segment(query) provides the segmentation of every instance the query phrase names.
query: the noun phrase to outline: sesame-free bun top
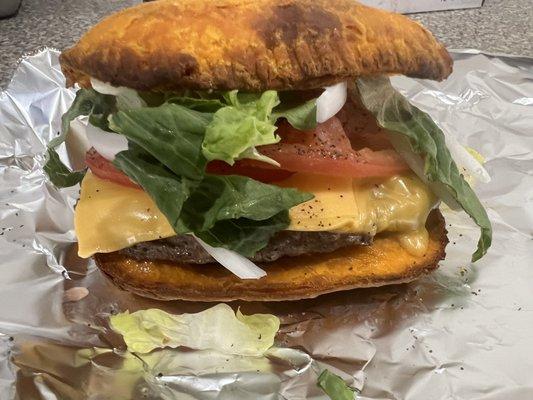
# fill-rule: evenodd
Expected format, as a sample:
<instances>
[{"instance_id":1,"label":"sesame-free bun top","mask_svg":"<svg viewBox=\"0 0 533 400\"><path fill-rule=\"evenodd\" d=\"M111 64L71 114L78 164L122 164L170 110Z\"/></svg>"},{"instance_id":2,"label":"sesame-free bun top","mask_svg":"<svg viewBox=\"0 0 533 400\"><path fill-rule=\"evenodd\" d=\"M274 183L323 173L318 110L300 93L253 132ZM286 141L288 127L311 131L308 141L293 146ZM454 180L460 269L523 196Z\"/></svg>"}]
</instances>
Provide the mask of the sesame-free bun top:
<instances>
[{"instance_id":1,"label":"sesame-free bun top","mask_svg":"<svg viewBox=\"0 0 533 400\"><path fill-rule=\"evenodd\" d=\"M134 6L105 18L82 37L76 45L62 53L60 60L69 85L76 83L88 87L90 77L119 86L124 86L140 90L219 89L238 89L251 91L316 88L358 76L381 74L401 74L418 78L441 80L451 74L452 60L444 47L424 27L404 16L368 7L351 0L160 0Z\"/></svg>"}]
</instances>

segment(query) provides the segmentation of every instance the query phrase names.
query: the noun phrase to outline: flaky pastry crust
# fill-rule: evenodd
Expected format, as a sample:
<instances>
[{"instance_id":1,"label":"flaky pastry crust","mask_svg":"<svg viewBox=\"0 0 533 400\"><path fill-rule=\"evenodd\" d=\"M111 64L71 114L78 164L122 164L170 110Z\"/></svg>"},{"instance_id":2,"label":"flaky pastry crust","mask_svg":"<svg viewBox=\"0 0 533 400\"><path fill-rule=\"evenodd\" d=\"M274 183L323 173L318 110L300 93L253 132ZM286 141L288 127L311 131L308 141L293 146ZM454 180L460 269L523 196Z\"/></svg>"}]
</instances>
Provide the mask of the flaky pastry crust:
<instances>
[{"instance_id":1,"label":"flaky pastry crust","mask_svg":"<svg viewBox=\"0 0 533 400\"><path fill-rule=\"evenodd\" d=\"M76 45L62 53L60 60L68 85L89 86L89 76L116 85L142 90L219 89L237 89L255 91L270 89L305 89L316 88L353 77L380 74L401 74L417 78L442 80L452 72L452 60L444 47L420 24L404 16L364 6L352 0L161 0L132 7L107 17L86 33Z\"/></svg>"}]
</instances>

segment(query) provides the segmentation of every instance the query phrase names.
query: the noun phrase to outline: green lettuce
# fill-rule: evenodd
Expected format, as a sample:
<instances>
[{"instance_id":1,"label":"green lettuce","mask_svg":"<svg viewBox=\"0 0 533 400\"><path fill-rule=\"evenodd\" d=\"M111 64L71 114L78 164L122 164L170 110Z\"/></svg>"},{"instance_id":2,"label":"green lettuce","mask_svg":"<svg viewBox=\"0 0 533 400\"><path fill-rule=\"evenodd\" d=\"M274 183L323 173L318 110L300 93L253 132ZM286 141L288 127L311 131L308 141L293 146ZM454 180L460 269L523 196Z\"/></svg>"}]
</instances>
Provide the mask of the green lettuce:
<instances>
[{"instance_id":1,"label":"green lettuce","mask_svg":"<svg viewBox=\"0 0 533 400\"><path fill-rule=\"evenodd\" d=\"M433 190L436 194L452 208L459 206L469 215L480 228L481 232L476 252L472 255L472 262L477 261L485 255L492 242L492 227L486 211L473 190L461 174L450 153L446 146L444 134L441 130L433 121L430 116L409 103L402 95L393 88L388 78L361 78L356 81L360 97L364 105L376 118L379 124L387 130L392 143L396 149L406 160L410 166Z\"/></svg>"},{"instance_id":2,"label":"green lettuce","mask_svg":"<svg viewBox=\"0 0 533 400\"><path fill-rule=\"evenodd\" d=\"M235 89L223 95L226 105L220 108L214 113L212 122L206 128L205 137L202 148L204 156L209 160L222 160L231 165L238 159L255 159L277 165L276 161L261 155L255 147L279 142L280 138L275 132L277 128L274 123L280 118L286 118L292 126L298 129L310 129L316 126L316 98L299 105L294 106L280 105L280 100L277 92L272 90L266 91L259 95L252 93L240 93Z\"/></svg>"},{"instance_id":3,"label":"green lettuce","mask_svg":"<svg viewBox=\"0 0 533 400\"><path fill-rule=\"evenodd\" d=\"M47 153L47 159L43 169L48 175L50 180L55 186L60 188L73 186L81 182L87 170L73 171L62 162L58 154L54 148L48 148Z\"/></svg>"},{"instance_id":4,"label":"green lettuce","mask_svg":"<svg viewBox=\"0 0 533 400\"><path fill-rule=\"evenodd\" d=\"M72 186L81 182L85 174L85 170L79 171L73 171L64 164L60 159L55 149L64 142L68 133L71 121L80 116L91 116L91 123L104 129L107 129L107 117L114 108L115 104L115 100L113 96L103 95L91 89L80 89L77 93L72 105L62 117L61 131L59 135L49 142L45 160L44 170L53 184L59 188Z\"/></svg>"},{"instance_id":5,"label":"green lettuce","mask_svg":"<svg viewBox=\"0 0 533 400\"><path fill-rule=\"evenodd\" d=\"M204 133L212 118L212 114L192 110L177 104L166 103L158 107L142 108L118 112L110 117L110 128L114 131L124 135L132 142L141 147L177 175L193 179L197 179L203 175L207 161L202 153L202 143L204 139Z\"/></svg>"},{"instance_id":6,"label":"green lettuce","mask_svg":"<svg viewBox=\"0 0 533 400\"><path fill-rule=\"evenodd\" d=\"M222 247L250 256L265 246L275 233L289 227L288 209L310 199L311 195L292 189L265 184L244 176L217 176L204 173L208 160L205 156L205 146L210 128L219 129L228 144L228 151L239 146L237 138L253 136L242 149L245 153L258 144L265 144L251 131L255 129L274 137L275 119L285 116L292 121L309 123L312 119L307 114L312 113L311 103L287 106L272 118L272 111L280 103L275 90L257 94L230 92L202 96L193 92L194 97L164 94L149 96L143 92L141 100L151 107L120 107L115 96L100 94L91 89L80 89L72 106L63 117L65 135L72 119L87 114L91 122L103 129L127 136L129 149L118 154L113 163L149 194L178 234L193 233L211 246ZM62 164L57 153L51 151L45 170L57 186L63 187L80 182L84 172L72 171ZM221 126L230 120L235 124L228 128ZM122 106L130 103L122 101Z\"/></svg>"},{"instance_id":7,"label":"green lettuce","mask_svg":"<svg viewBox=\"0 0 533 400\"><path fill-rule=\"evenodd\" d=\"M243 176L226 176L204 175L191 179L173 173L141 150L133 148L117 154L114 164L142 187L151 196L158 207L178 234L193 233L210 245L216 247L223 247L236 251L245 256L251 256L266 245L271 237L277 232L287 228L290 222L287 210L294 206L312 198L309 194L292 189L265 184Z\"/></svg>"},{"instance_id":8,"label":"green lettuce","mask_svg":"<svg viewBox=\"0 0 533 400\"><path fill-rule=\"evenodd\" d=\"M246 257L251 257L258 251L265 247L273 235L278 232L286 229L290 224L289 212L285 210L276 214L269 218L259 221L246 218L242 218L227 220L223 220L216 222L212 228L204 231L194 232L200 239L214 247L223 247L234 251Z\"/></svg>"},{"instance_id":9,"label":"green lettuce","mask_svg":"<svg viewBox=\"0 0 533 400\"><path fill-rule=\"evenodd\" d=\"M331 400L355 400L355 390L351 389L344 381L342 378L326 369L320 374L316 384L326 393Z\"/></svg>"},{"instance_id":10,"label":"green lettuce","mask_svg":"<svg viewBox=\"0 0 533 400\"><path fill-rule=\"evenodd\" d=\"M170 314L158 309L150 309L137 311L132 313L126 312L110 316L110 325L112 329L122 335L129 351L143 354L148 353L155 349L167 347L176 348L181 346L201 350L215 350L221 353L248 356L261 356L273 345L275 336L280 327L280 321L276 316L268 314L243 315L239 310L235 313L230 306L222 303L199 313L178 315Z\"/></svg>"},{"instance_id":11,"label":"green lettuce","mask_svg":"<svg viewBox=\"0 0 533 400\"><path fill-rule=\"evenodd\" d=\"M255 147L279 142L280 138L275 133L276 127L270 120L272 109L280 103L277 92L271 90L263 92L260 98L256 99L239 98L237 90L228 93L225 97L228 104L214 113L212 122L206 128L204 141L202 147L204 156L209 160L222 160L231 165L239 158L261 158L254 154Z\"/></svg>"}]
</instances>

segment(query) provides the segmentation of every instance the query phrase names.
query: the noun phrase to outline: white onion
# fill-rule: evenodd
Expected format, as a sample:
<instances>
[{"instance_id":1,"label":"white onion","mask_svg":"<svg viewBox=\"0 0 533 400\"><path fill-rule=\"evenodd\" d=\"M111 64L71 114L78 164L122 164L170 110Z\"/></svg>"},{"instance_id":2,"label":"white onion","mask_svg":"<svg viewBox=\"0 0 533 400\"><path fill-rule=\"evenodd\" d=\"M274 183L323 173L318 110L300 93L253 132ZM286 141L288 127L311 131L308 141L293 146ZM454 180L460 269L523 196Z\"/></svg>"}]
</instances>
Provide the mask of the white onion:
<instances>
[{"instance_id":1,"label":"white onion","mask_svg":"<svg viewBox=\"0 0 533 400\"><path fill-rule=\"evenodd\" d=\"M338 113L344 105L347 99L347 82L341 82L332 86L326 87L324 92L319 96L316 102L317 109L316 114L317 122L321 123L326 121Z\"/></svg>"},{"instance_id":2,"label":"white onion","mask_svg":"<svg viewBox=\"0 0 533 400\"><path fill-rule=\"evenodd\" d=\"M92 88L99 93L104 94L116 96L117 100L117 105L119 109L133 109L140 108L146 106L146 104L144 101L134 89L129 88L120 86L121 87L116 87L104 82L98 80L94 78L90 78Z\"/></svg>"},{"instance_id":3,"label":"white onion","mask_svg":"<svg viewBox=\"0 0 533 400\"><path fill-rule=\"evenodd\" d=\"M128 149L128 145L127 138L123 135L111 132L107 132L99 128L94 126L89 123L86 129L86 136L91 146L101 155L108 160L113 161L117 153Z\"/></svg>"},{"instance_id":4,"label":"white onion","mask_svg":"<svg viewBox=\"0 0 533 400\"><path fill-rule=\"evenodd\" d=\"M465 147L458 142L452 135L446 135L445 138L446 144L454 160L457 164L465 169L467 173L475 179L485 183L491 182L491 177L481 163L467 151Z\"/></svg>"},{"instance_id":5,"label":"white onion","mask_svg":"<svg viewBox=\"0 0 533 400\"><path fill-rule=\"evenodd\" d=\"M201 246L218 262L223 266L241 279L258 279L266 275L266 272L251 261L243 256L233 251L223 248L211 246L195 236L196 239Z\"/></svg>"}]
</instances>

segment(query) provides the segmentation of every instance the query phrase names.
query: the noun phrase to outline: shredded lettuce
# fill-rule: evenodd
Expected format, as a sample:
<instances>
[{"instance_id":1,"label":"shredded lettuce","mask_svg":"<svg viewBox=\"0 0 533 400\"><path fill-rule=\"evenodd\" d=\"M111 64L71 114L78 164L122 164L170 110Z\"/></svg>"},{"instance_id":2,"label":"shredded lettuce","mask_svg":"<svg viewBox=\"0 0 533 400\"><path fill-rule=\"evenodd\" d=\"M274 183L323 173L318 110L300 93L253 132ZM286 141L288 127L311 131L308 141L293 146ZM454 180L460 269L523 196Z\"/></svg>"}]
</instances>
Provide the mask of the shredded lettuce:
<instances>
[{"instance_id":1,"label":"shredded lettuce","mask_svg":"<svg viewBox=\"0 0 533 400\"><path fill-rule=\"evenodd\" d=\"M326 369L319 375L317 382L317 384L328 396L331 400L354 400L356 395L355 394L355 390L351 389L343 380L342 378Z\"/></svg>"},{"instance_id":2,"label":"shredded lettuce","mask_svg":"<svg viewBox=\"0 0 533 400\"><path fill-rule=\"evenodd\" d=\"M410 166L429 186L435 193L453 209L459 206L469 215L480 228L481 232L476 252L472 255L472 262L477 261L485 255L492 242L492 227L485 209L468 183L461 174L446 145L444 134L428 115L409 103L402 95L393 88L388 78L361 78L357 80L357 88L363 104L376 118L379 124L387 130L392 143L396 149L406 160Z\"/></svg>"},{"instance_id":3,"label":"shredded lettuce","mask_svg":"<svg viewBox=\"0 0 533 400\"><path fill-rule=\"evenodd\" d=\"M150 352L154 349L168 347L175 348L180 346L203 350L211 349L226 354L249 356L261 356L273 345L275 336L280 327L280 321L276 316L268 314L243 315L239 310L235 313L229 305L221 303L202 312L190 314L173 315L158 309L150 309L137 311L132 313L126 312L110 316L110 327L122 335L129 351L142 354Z\"/></svg>"}]
</instances>

